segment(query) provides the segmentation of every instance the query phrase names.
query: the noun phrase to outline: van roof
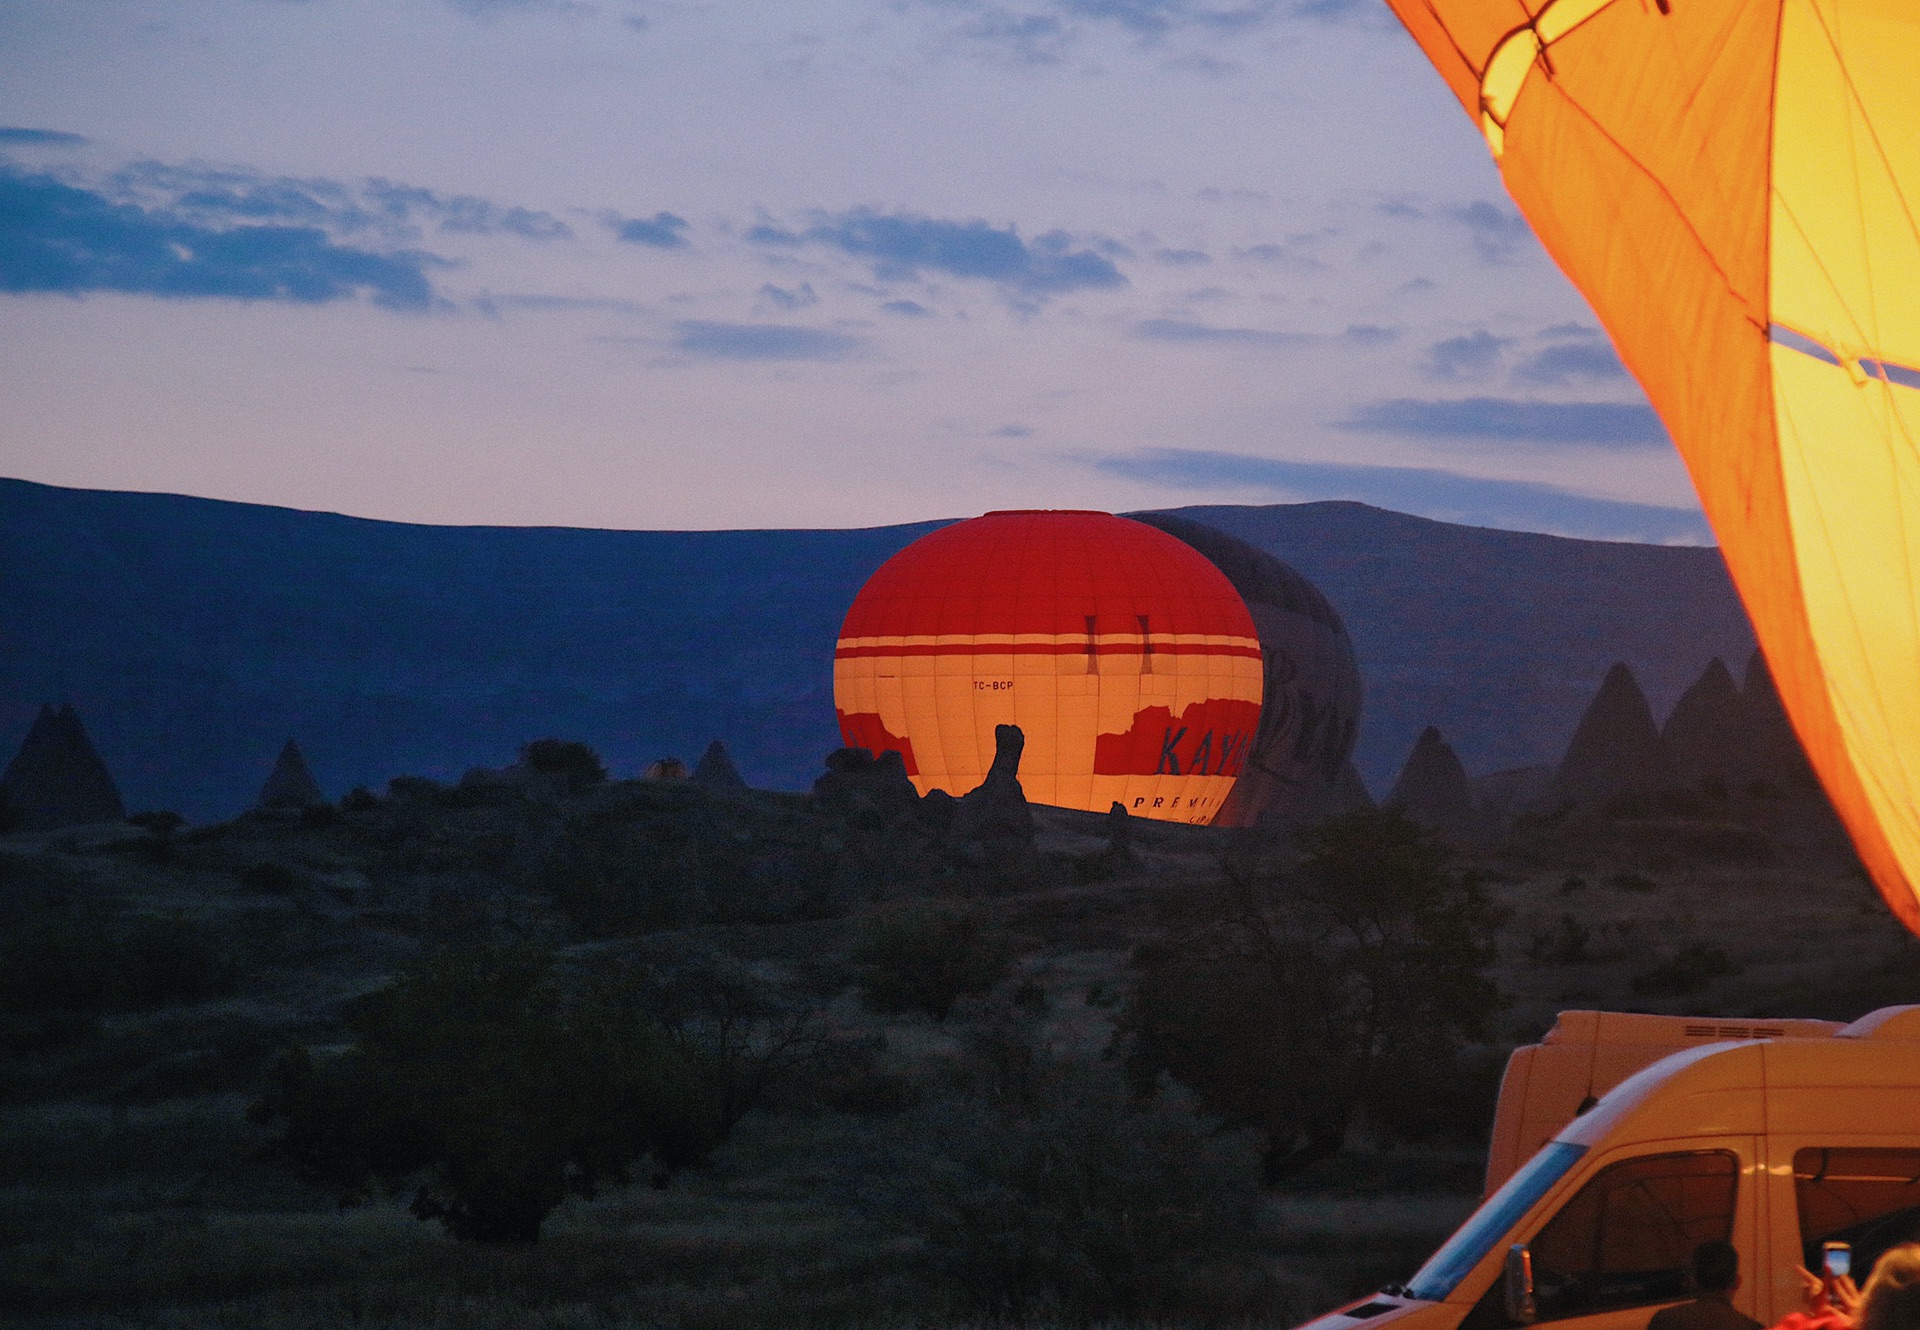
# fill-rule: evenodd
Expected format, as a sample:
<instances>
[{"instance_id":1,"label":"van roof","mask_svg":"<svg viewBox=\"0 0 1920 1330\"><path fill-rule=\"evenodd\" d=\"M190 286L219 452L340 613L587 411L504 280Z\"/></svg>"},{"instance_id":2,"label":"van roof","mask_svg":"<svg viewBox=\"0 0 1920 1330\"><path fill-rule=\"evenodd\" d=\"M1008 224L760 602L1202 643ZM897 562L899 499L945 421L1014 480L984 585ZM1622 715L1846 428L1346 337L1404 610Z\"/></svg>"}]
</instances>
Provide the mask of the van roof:
<instances>
[{"instance_id":1,"label":"van roof","mask_svg":"<svg viewBox=\"0 0 1920 1330\"><path fill-rule=\"evenodd\" d=\"M1773 1116L1799 1117L1798 1100L1851 1101L1861 1107L1890 1095L1900 1108L1897 1122L1909 1131L1920 1118L1920 1008L1889 1008L1821 1037L1758 1039L1701 1044L1666 1056L1621 1081L1557 1134L1556 1139L1591 1146L1611 1137L1646 1140L1680 1136L1763 1133L1769 1129L1769 1098L1780 1101ZM1859 1129L1873 1131L1871 1117Z\"/></svg>"}]
</instances>

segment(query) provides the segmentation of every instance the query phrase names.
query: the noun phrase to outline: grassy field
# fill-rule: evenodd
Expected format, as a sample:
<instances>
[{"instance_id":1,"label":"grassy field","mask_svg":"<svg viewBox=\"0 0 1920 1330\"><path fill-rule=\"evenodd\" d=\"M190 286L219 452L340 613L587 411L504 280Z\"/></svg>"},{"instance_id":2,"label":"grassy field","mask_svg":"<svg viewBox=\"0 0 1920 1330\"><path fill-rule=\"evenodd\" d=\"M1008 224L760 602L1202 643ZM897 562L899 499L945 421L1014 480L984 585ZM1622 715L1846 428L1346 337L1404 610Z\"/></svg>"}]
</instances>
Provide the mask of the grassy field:
<instances>
[{"instance_id":1,"label":"grassy field","mask_svg":"<svg viewBox=\"0 0 1920 1330\"><path fill-rule=\"evenodd\" d=\"M826 1014L882 1050L877 1070L917 1089L898 1103L845 1110L811 1101L774 1102L748 1115L706 1168L561 1206L534 1247L459 1244L408 1214L404 1195L345 1210L266 1151L270 1135L244 1115L277 1048L340 1042L344 1006L436 942L478 929L549 941L579 961L614 954L663 960L716 949L826 991L873 902L792 911L741 919L715 903L632 936L586 937L529 883L559 816L554 810L389 805L331 820L251 819L161 845L133 831L0 839L0 898L15 936L52 908L73 929L162 922L158 945L209 939L205 991L124 1003L63 1025L45 1013L14 1018L0 1075L0 1320L31 1326L434 1327L956 1327L980 1322L979 1310L925 1270L919 1239L863 1199L921 1148L943 1095L960 1094L973 1017L874 1016L843 990ZM1573 819L1531 828L1462 856L1504 909L1494 976L1508 1001L1478 1059L1494 1070L1514 1043L1535 1039L1568 1007L1848 1019L1884 1002L1920 1000L1920 953L1888 916L1817 809L1758 797L1700 814ZM1194 1297L1195 1319L1289 1325L1408 1274L1476 1203L1481 1143L1398 1141L1361 1123L1344 1152L1263 1196L1245 1261ZM1026 992L1035 1044L1064 1062L1096 1066L1108 1055L1135 945L1156 936L1168 902L1216 873L1223 838L1203 828L1141 828L1131 871L1087 882L1067 871L1010 894L971 899L1018 952L999 993ZM1069 867L1104 846L1101 820L1040 809L1042 853ZM790 797L767 804L765 839L799 845L802 807Z\"/></svg>"}]
</instances>

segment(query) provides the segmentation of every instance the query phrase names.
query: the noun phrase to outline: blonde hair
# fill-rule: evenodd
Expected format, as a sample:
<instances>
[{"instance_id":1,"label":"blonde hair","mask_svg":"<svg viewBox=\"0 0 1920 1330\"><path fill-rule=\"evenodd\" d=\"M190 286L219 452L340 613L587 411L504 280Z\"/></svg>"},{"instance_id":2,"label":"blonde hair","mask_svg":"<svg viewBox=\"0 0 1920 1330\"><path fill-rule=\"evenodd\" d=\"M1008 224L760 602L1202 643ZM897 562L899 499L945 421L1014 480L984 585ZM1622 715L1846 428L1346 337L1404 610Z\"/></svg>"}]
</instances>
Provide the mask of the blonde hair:
<instances>
[{"instance_id":1,"label":"blonde hair","mask_svg":"<svg viewBox=\"0 0 1920 1330\"><path fill-rule=\"evenodd\" d=\"M1920 1330L1920 1243L1908 1242L1888 1249L1876 1263L1862 1293L1861 1307L1856 1322L1856 1330Z\"/></svg>"}]
</instances>

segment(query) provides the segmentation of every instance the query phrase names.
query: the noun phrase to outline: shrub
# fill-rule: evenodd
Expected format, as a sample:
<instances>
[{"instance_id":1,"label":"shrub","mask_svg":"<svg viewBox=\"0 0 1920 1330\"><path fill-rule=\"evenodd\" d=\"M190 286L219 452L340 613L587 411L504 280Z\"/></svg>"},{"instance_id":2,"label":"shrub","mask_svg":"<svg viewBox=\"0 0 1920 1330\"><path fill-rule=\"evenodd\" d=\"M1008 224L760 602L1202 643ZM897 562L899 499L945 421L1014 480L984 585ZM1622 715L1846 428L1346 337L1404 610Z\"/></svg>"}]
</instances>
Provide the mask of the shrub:
<instances>
[{"instance_id":1,"label":"shrub","mask_svg":"<svg viewBox=\"0 0 1920 1330\"><path fill-rule=\"evenodd\" d=\"M252 1121L286 1124L274 1144L310 1179L336 1187L346 1202L367 1199L378 1184L416 1183L412 1213L441 1223L453 1237L487 1243L533 1243L547 1215L566 1198L629 1182L636 1164L651 1153L667 1169L700 1161L713 1146L701 1100L709 1085L681 1047L618 990L602 983L563 990L548 954L536 948L478 946L431 955L361 1003L351 1022L359 1040L350 1051L321 1062L295 1048L275 1068L273 1088L249 1109Z\"/></svg>"},{"instance_id":2,"label":"shrub","mask_svg":"<svg viewBox=\"0 0 1920 1330\"><path fill-rule=\"evenodd\" d=\"M0 1012L31 1016L53 1013L97 1014L203 1001L231 990L236 968L202 926L180 916L154 916L114 920L100 913L64 906L31 912L13 921L0 942Z\"/></svg>"},{"instance_id":3,"label":"shrub","mask_svg":"<svg viewBox=\"0 0 1920 1330\"><path fill-rule=\"evenodd\" d=\"M1631 981L1632 992L1644 996L1681 996L1702 990L1718 979L1740 975L1744 970L1718 946L1694 941L1666 961L1639 974Z\"/></svg>"},{"instance_id":4,"label":"shrub","mask_svg":"<svg viewBox=\"0 0 1920 1330\"><path fill-rule=\"evenodd\" d=\"M1283 860L1253 841L1225 860L1216 890L1191 896L1181 930L1168 943L1140 948L1134 959L1139 981L1118 1022L1128 1072L1143 1093L1168 1074L1194 1090L1206 1110L1234 1125L1259 1130L1267 1139L1266 1179L1273 1183L1340 1149L1353 1117L1419 1058L1442 1058L1480 1030L1504 1001L1485 972L1496 956L1492 936L1500 915L1478 880L1448 870L1450 852L1421 827L1392 809L1344 814L1299 833L1299 858Z\"/></svg>"},{"instance_id":5,"label":"shrub","mask_svg":"<svg viewBox=\"0 0 1920 1330\"><path fill-rule=\"evenodd\" d=\"M937 1022L944 1021L959 997L988 991L1006 973L1014 957L1005 940L985 929L974 915L909 907L882 913L868 920L852 949L862 1001L871 1010L885 1014L924 1013Z\"/></svg>"},{"instance_id":6,"label":"shrub","mask_svg":"<svg viewBox=\"0 0 1920 1330\"><path fill-rule=\"evenodd\" d=\"M1019 1101L987 1098L948 1099L919 1110L920 1141L914 1155L875 1176L884 1178L867 1197L877 1219L922 1240L917 1264L963 1308L990 1318L1083 1320L1161 1316L1183 1320L1243 1318L1258 1310L1267 1284L1250 1255L1259 1198L1258 1145L1245 1133L1220 1133L1177 1088L1143 1099L1133 1097L1112 1065L1052 1062L1041 1056L1028 1095Z\"/></svg>"},{"instance_id":7,"label":"shrub","mask_svg":"<svg viewBox=\"0 0 1920 1330\"><path fill-rule=\"evenodd\" d=\"M607 781L607 772L598 753L584 742L547 738L532 741L523 746L520 753L520 763L531 770L563 777L571 790L576 790Z\"/></svg>"}]
</instances>

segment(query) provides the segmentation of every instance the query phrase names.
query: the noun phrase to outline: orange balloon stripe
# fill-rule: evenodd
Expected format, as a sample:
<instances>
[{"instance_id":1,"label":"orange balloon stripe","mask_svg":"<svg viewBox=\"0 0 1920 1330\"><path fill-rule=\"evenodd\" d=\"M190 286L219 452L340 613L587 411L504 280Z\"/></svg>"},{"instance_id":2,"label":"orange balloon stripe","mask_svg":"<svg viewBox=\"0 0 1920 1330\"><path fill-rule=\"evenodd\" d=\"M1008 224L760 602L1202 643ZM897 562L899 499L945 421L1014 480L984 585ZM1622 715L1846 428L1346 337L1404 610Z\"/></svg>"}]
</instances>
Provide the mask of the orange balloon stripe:
<instances>
[{"instance_id":1,"label":"orange balloon stripe","mask_svg":"<svg viewBox=\"0 0 1920 1330\"><path fill-rule=\"evenodd\" d=\"M1178 643L1163 645L1156 643L1150 653L1142 653L1138 644L1098 644L1091 653L1084 642L981 644L970 649L943 645L875 646L836 647L835 659L903 657L942 657L971 658L981 656L1022 655L1087 656L1091 654L1103 658L1129 655L1147 660L1163 656L1220 656L1258 659L1262 656L1257 643L1197 644Z\"/></svg>"}]
</instances>

